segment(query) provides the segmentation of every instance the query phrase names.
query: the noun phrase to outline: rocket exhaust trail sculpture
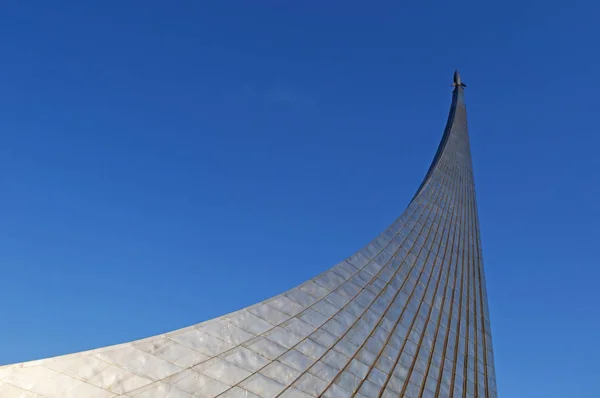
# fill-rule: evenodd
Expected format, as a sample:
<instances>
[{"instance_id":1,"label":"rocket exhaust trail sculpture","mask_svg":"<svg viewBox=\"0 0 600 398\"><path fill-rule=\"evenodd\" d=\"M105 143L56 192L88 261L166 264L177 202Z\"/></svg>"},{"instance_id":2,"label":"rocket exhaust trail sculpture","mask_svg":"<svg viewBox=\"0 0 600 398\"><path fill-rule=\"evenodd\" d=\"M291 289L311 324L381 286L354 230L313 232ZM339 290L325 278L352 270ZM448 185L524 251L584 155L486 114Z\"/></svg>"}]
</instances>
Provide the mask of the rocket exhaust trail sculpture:
<instances>
[{"instance_id":1,"label":"rocket exhaust trail sculpture","mask_svg":"<svg viewBox=\"0 0 600 398\"><path fill-rule=\"evenodd\" d=\"M124 397L150 398L209 397L231 398L270 397L466 397L497 398L488 308L464 97L464 83L455 71L451 108L443 136L430 168L408 207L385 231L359 251L320 275L284 293L252 306L193 326L137 341L59 357L0 367L0 397L86 397L101 398Z\"/></svg>"}]
</instances>

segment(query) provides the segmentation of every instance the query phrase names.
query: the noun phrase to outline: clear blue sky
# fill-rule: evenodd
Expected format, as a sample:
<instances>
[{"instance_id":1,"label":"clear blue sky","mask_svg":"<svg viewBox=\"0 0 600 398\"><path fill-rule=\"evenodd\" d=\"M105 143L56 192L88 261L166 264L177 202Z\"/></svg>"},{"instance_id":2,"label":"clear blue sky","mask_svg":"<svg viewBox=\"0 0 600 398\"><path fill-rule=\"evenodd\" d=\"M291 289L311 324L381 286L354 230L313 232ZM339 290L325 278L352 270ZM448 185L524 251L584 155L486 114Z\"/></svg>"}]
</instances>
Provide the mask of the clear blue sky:
<instances>
[{"instance_id":1,"label":"clear blue sky","mask_svg":"<svg viewBox=\"0 0 600 398\"><path fill-rule=\"evenodd\" d=\"M425 173L440 138L450 102L452 72L457 66L468 84L467 96L500 395L513 398L598 397L600 304L598 239L600 180L599 176L600 8L595 1L411 2L304 2L98 1L8 1L0 10L0 184L0 270L0 364L52 356L140 338L196 323L275 295L323 271L367 243L403 211Z\"/></svg>"}]
</instances>

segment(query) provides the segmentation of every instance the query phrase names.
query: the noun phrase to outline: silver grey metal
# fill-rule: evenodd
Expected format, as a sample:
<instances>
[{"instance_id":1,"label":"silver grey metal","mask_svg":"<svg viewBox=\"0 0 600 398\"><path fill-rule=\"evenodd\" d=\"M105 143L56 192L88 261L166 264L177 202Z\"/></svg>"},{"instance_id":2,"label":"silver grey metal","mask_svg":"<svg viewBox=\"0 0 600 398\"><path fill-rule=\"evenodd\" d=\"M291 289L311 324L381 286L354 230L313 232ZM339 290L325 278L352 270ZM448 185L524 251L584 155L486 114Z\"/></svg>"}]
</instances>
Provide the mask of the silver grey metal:
<instances>
[{"instance_id":1,"label":"silver grey metal","mask_svg":"<svg viewBox=\"0 0 600 398\"><path fill-rule=\"evenodd\" d=\"M459 86L464 87L466 87L466 84L462 83L461 80L458 70L457 69L454 73L454 75L453 80L454 78L453 86L455 87Z\"/></svg>"},{"instance_id":2,"label":"silver grey metal","mask_svg":"<svg viewBox=\"0 0 600 398\"><path fill-rule=\"evenodd\" d=\"M414 398L451 397L497 398L491 335L463 88L464 84L456 71L450 115L441 142L424 180L404 213L376 238L357 253L318 276L278 296L227 315L176 331L124 344L47 359L0 367L0 397L91 398L128 397L144 398L217 397L226 398L249 397L409 397Z\"/></svg>"}]
</instances>

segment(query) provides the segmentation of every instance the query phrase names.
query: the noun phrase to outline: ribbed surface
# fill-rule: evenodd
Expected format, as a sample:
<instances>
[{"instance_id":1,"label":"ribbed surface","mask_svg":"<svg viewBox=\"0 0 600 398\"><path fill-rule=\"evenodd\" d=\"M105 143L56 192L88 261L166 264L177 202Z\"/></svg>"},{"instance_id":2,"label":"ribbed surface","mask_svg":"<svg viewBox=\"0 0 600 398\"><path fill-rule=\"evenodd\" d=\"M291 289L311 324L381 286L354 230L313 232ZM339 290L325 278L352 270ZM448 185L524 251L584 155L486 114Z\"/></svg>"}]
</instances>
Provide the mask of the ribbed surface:
<instances>
[{"instance_id":1,"label":"ribbed surface","mask_svg":"<svg viewBox=\"0 0 600 398\"><path fill-rule=\"evenodd\" d=\"M408 208L391 226L362 250L314 279L269 300L225 316L166 334L116 346L38 361L0 367L0 397L169 397L416 397L497 397L491 337L465 108L462 86L454 90L448 125L431 168Z\"/></svg>"}]
</instances>

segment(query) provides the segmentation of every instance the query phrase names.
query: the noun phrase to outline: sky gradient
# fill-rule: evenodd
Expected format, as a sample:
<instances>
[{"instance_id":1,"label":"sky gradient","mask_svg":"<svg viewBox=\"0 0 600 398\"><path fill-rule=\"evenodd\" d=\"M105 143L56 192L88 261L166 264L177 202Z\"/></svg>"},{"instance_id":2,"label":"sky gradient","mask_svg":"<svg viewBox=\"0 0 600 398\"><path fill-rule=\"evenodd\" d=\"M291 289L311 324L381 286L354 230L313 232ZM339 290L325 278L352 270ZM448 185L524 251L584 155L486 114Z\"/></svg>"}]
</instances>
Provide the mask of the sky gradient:
<instances>
[{"instance_id":1,"label":"sky gradient","mask_svg":"<svg viewBox=\"0 0 600 398\"><path fill-rule=\"evenodd\" d=\"M591 1L507 1L493 4L471 1L398 4L394 2L277 2L51 1L6 1L0 8L1 61L0 68L0 216L0 320L0 365L79 351L141 338L197 323L268 298L313 277L364 246L403 212L426 172L442 134L450 103L453 68L459 68L468 87L466 93L500 396L519 398L597 397L600 315L598 240L600 177L598 97L600 92L599 63L600 5Z\"/></svg>"}]
</instances>

